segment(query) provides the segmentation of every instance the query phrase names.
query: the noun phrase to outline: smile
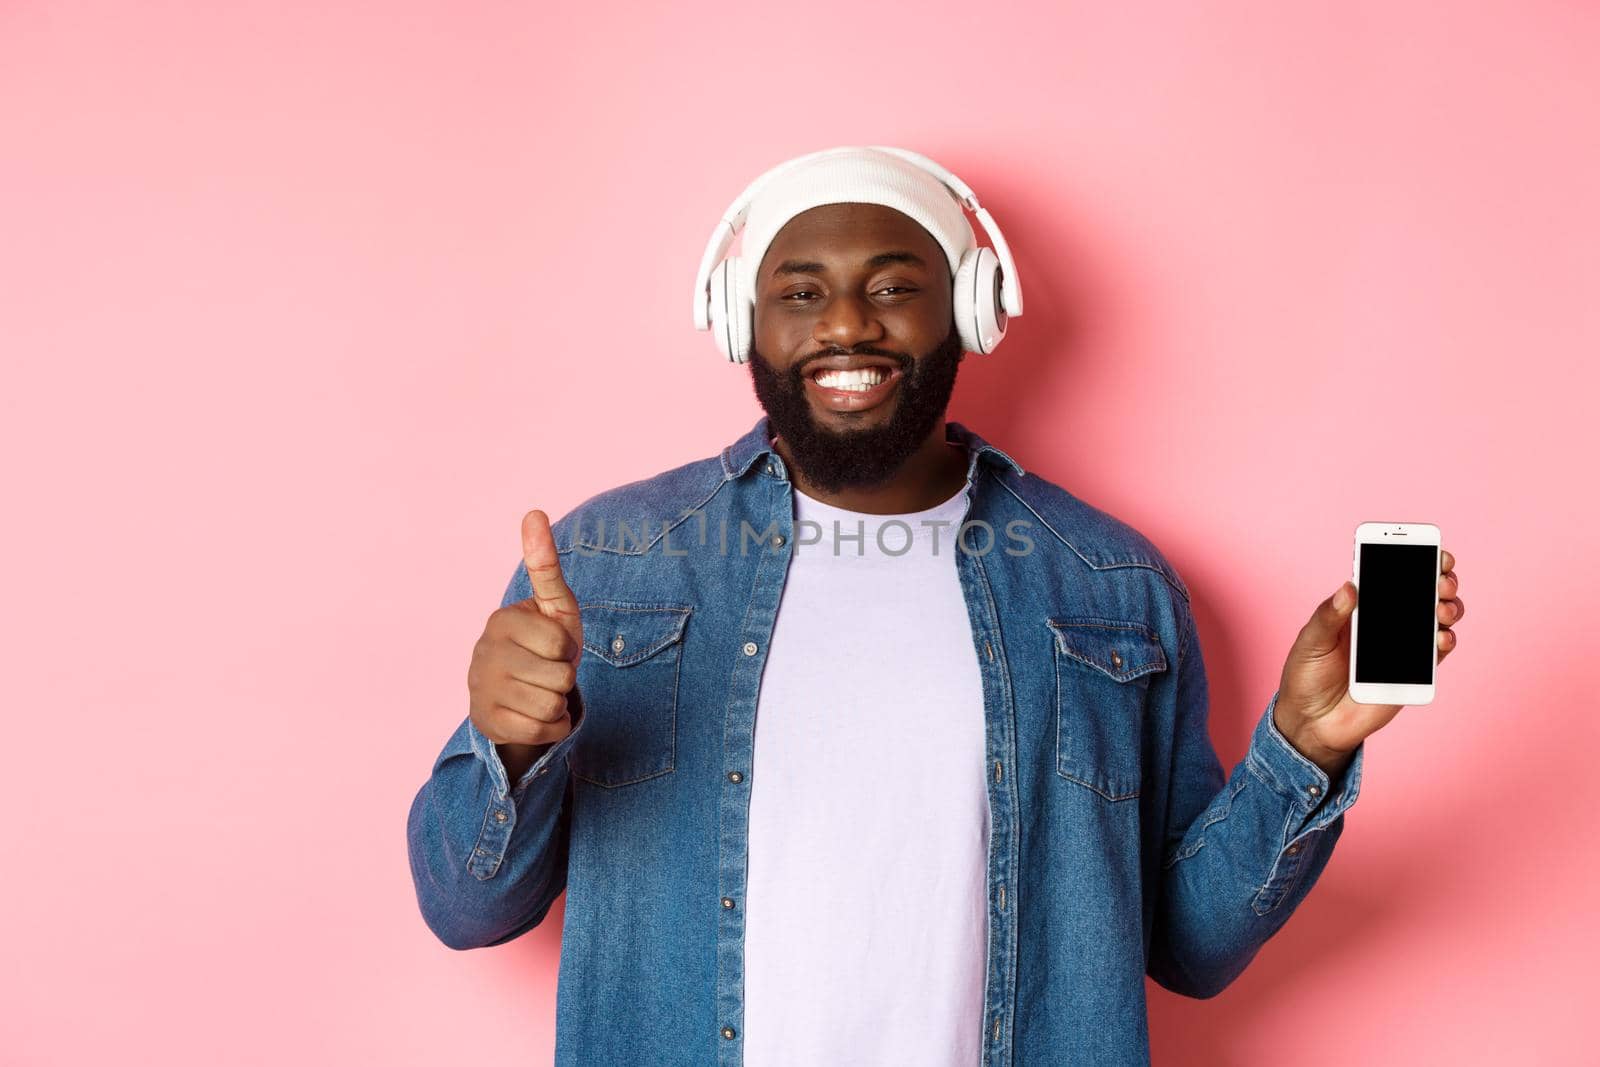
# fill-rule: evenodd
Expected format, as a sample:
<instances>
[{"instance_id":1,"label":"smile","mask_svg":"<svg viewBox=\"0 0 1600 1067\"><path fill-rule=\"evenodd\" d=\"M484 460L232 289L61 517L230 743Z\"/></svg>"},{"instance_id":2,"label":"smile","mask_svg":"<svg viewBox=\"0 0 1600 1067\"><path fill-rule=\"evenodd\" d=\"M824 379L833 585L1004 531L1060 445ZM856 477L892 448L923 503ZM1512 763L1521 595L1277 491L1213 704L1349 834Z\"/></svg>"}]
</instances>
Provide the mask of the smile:
<instances>
[{"instance_id":1,"label":"smile","mask_svg":"<svg viewBox=\"0 0 1600 1067\"><path fill-rule=\"evenodd\" d=\"M824 409L843 412L862 411L879 405L893 393L904 373L898 368L871 366L852 370L821 369L806 377L806 388Z\"/></svg>"}]
</instances>

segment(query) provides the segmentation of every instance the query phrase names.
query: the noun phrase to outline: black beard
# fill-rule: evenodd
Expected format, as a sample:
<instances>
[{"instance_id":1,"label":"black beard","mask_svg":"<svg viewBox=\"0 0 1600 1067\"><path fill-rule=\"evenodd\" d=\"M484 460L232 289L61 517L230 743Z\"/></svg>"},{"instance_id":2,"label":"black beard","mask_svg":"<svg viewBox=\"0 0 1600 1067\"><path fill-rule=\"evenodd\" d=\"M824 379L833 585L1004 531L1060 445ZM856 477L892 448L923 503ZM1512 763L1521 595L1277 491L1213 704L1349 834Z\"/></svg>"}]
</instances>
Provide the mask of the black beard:
<instances>
[{"instance_id":1,"label":"black beard","mask_svg":"<svg viewBox=\"0 0 1600 1067\"><path fill-rule=\"evenodd\" d=\"M853 354L885 356L899 363L903 371L890 419L880 427L836 433L815 422L798 366L780 373L752 345L750 371L755 392L768 417L770 431L784 440L802 474L816 488L831 493L850 488L885 485L924 443L949 404L963 350L958 332L954 328L938 347L918 360L871 346L857 349Z\"/></svg>"}]
</instances>

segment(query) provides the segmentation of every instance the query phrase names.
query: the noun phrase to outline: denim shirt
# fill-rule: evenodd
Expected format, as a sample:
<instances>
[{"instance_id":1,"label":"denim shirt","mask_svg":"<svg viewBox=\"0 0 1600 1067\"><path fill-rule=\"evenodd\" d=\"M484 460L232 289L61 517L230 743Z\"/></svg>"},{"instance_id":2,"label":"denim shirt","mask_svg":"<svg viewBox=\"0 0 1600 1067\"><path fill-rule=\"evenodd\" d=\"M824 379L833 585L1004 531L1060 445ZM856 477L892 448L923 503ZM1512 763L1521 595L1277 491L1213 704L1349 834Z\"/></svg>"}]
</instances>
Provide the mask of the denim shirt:
<instances>
[{"instance_id":1,"label":"denim shirt","mask_svg":"<svg viewBox=\"0 0 1600 1067\"><path fill-rule=\"evenodd\" d=\"M984 770L991 816L982 1065L1148 1064L1146 977L1183 996L1211 998L1232 982L1307 894L1329 859L1359 788L1365 745L1335 781L1290 745L1273 723L1274 694L1252 732L1246 754L1226 776L1209 735L1207 675L1186 584L1154 545L1131 527L1035 474L958 422L946 422L946 440L965 448L971 492L956 561L983 686ZM563 573L580 603L585 645L569 706L576 726L512 783L490 741L466 718L448 739L408 812L409 856L422 917L440 941L457 950L505 943L539 924L566 889L557 996L556 1064L741 1065L744 912L750 792L762 785L751 763L758 692L795 538L792 484L763 418L721 453L594 495L552 524ZM529 575L518 560L501 605L530 597ZM875 752L858 752L856 771L864 780L875 773ZM907 618L899 639L915 640L916 619Z\"/></svg>"}]
</instances>

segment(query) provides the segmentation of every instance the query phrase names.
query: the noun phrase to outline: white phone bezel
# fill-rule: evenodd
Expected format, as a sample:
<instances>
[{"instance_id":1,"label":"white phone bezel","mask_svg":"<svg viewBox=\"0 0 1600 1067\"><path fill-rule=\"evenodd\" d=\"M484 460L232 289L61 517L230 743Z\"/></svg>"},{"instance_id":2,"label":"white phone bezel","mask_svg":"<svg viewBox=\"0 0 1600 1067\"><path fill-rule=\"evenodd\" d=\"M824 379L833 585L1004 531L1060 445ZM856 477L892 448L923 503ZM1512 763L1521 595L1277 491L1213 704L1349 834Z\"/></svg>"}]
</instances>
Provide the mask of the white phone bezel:
<instances>
[{"instance_id":1,"label":"white phone bezel","mask_svg":"<svg viewBox=\"0 0 1600 1067\"><path fill-rule=\"evenodd\" d=\"M1429 684L1357 683L1356 678L1356 640L1360 617L1360 546L1365 543L1380 544L1405 543L1431 545L1435 550L1435 571L1439 573L1441 562L1441 541L1439 527L1428 523L1364 522L1357 526L1352 555L1352 579L1358 590L1357 604L1352 615L1351 624L1348 686L1351 698L1358 703L1408 705L1427 705L1435 698L1438 661L1438 585L1436 579L1435 587L1433 655Z\"/></svg>"}]
</instances>

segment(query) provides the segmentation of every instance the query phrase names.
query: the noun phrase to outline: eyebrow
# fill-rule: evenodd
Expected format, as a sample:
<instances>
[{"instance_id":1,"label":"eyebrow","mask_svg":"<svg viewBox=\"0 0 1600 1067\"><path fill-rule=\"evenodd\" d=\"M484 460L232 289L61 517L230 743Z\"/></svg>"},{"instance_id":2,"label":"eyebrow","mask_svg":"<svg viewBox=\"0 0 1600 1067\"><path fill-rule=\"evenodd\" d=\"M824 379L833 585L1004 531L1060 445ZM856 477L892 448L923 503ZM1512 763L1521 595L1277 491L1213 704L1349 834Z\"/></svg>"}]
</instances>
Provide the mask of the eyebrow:
<instances>
[{"instance_id":1,"label":"eyebrow","mask_svg":"<svg viewBox=\"0 0 1600 1067\"><path fill-rule=\"evenodd\" d=\"M909 251L896 250L876 254L865 261L865 267L870 270L892 263L900 263L917 266L926 269L926 264L921 257ZM818 274L827 272L825 265L819 262L792 260L781 262L772 273L773 277L795 274Z\"/></svg>"}]
</instances>

